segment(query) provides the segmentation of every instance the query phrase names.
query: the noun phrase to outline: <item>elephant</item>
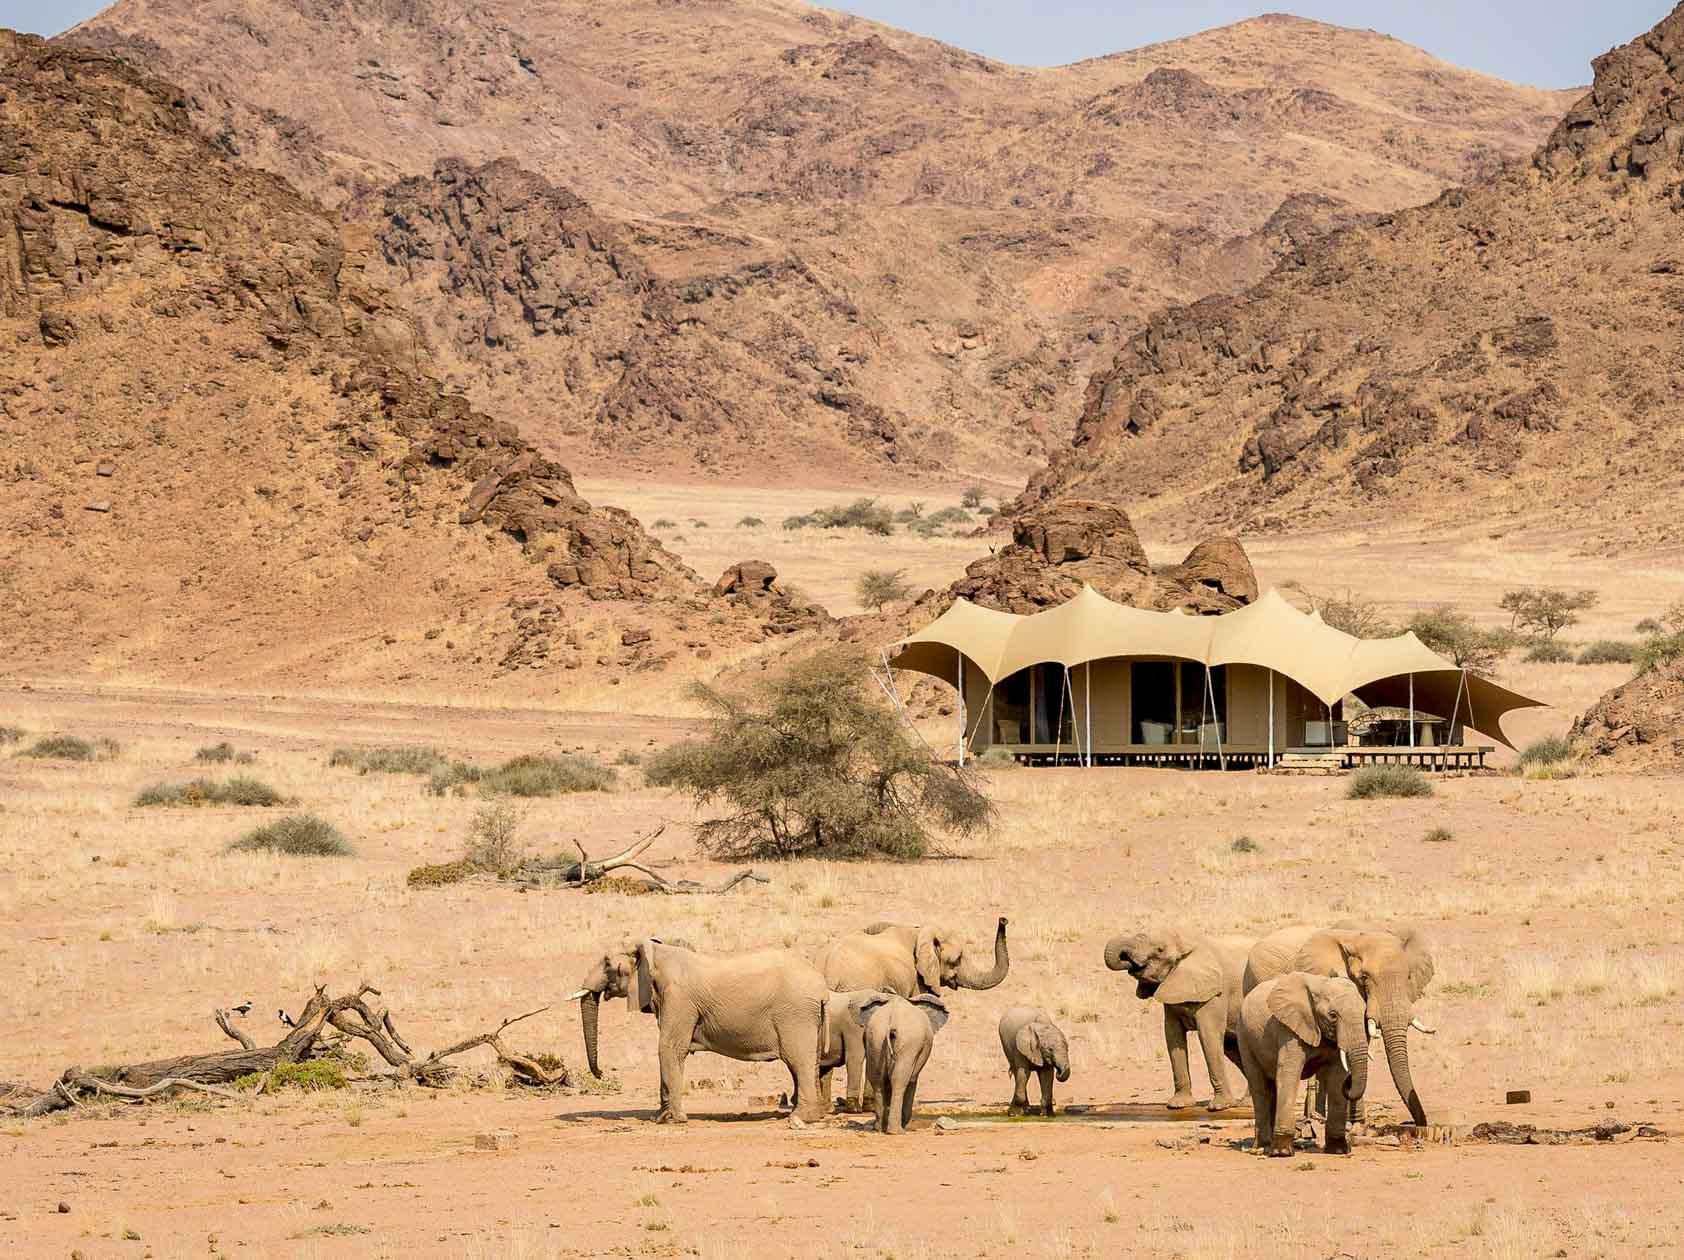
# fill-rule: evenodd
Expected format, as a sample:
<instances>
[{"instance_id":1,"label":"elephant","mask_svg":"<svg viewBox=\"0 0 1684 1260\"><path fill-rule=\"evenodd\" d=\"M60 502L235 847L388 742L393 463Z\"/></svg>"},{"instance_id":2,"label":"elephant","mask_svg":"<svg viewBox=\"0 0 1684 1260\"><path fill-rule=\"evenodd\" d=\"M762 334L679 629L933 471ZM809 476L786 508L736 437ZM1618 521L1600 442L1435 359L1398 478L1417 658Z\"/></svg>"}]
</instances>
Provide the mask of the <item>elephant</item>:
<instances>
[{"instance_id":1,"label":"elephant","mask_svg":"<svg viewBox=\"0 0 1684 1260\"><path fill-rule=\"evenodd\" d=\"M972 959L957 934L946 928L881 922L831 941L820 950L815 960L830 990L844 992L872 989L911 999L921 993L937 994L942 988L991 989L1004 981L1009 967L1005 916L997 921L992 964ZM867 1081L861 1069L864 1059L863 1037L857 1023L843 1022L847 1091L845 1110L863 1110Z\"/></svg>"},{"instance_id":2,"label":"elephant","mask_svg":"<svg viewBox=\"0 0 1684 1260\"><path fill-rule=\"evenodd\" d=\"M1070 1064L1067 1040L1061 1030L1038 1009L1024 1006L1014 1006L1006 1010L1000 1019L998 1031L1002 1048L1013 1077L1014 1087L1008 1114L1022 1114L1029 1110L1027 1082L1031 1071L1038 1076L1042 1114L1050 1117L1055 1113L1052 1098L1054 1074L1060 1083L1069 1081Z\"/></svg>"},{"instance_id":3,"label":"elephant","mask_svg":"<svg viewBox=\"0 0 1684 1260\"><path fill-rule=\"evenodd\" d=\"M939 997L923 993L910 1000L893 994L879 993L859 1003L855 1009L863 1031L866 1073L876 1091L875 1126L879 1133L901 1134L911 1122L919 1076L928 1060L936 1032L948 1021L948 1010Z\"/></svg>"},{"instance_id":4,"label":"elephant","mask_svg":"<svg viewBox=\"0 0 1684 1260\"><path fill-rule=\"evenodd\" d=\"M791 951L772 949L732 955L703 955L683 946L647 939L606 952L593 966L571 998L580 1000L587 1061L591 1073L599 1078L598 1019L600 999L625 996L630 1010L657 1015L660 1082L659 1123L685 1124L683 1101L686 1057L693 1052L708 1051L742 1061L782 1061L792 1075L794 1115L807 1122L821 1115L818 1067L829 995L822 974L806 959Z\"/></svg>"},{"instance_id":5,"label":"elephant","mask_svg":"<svg viewBox=\"0 0 1684 1260\"><path fill-rule=\"evenodd\" d=\"M854 1063L864 1065L864 1026L858 1010L863 1002L885 995L881 990L863 989L850 992L831 992L826 1001L826 1020L825 1037L820 1049L819 1088L822 1105L828 1110L831 1100L831 1073L846 1062L847 1048L851 1043L859 1048Z\"/></svg>"},{"instance_id":6,"label":"elephant","mask_svg":"<svg viewBox=\"0 0 1684 1260\"><path fill-rule=\"evenodd\" d=\"M1327 1154L1349 1154L1346 1126L1348 1107L1361 1100L1366 1090L1369 1054L1364 1000L1356 985L1345 977L1327 977L1294 970L1264 981L1249 991L1243 999L1239 1035L1242 1063L1251 1094L1257 1149L1273 1156L1290 1156L1294 1151L1298 1082L1315 1077L1328 1101L1324 1148Z\"/></svg>"},{"instance_id":7,"label":"elephant","mask_svg":"<svg viewBox=\"0 0 1684 1260\"><path fill-rule=\"evenodd\" d=\"M1430 1035L1434 1030L1416 1018L1413 1008L1434 976L1434 964L1429 943L1418 928L1407 925L1383 926L1345 922L1326 928L1300 926L1282 929L1258 941L1247 960L1244 983L1247 990L1269 978L1295 970L1322 976L1343 976L1353 981L1365 999L1368 1037L1381 1037L1392 1079L1416 1126L1426 1124L1426 1113L1413 1082L1409 1059L1408 1033L1411 1028Z\"/></svg>"},{"instance_id":8,"label":"elephant","mask_svg":"<svg viewBox=\"0 0 1684 1260\"><path fill-rule=\"evenodd\" d=\"M1137 979L1136 996L1143 1000L1155 999L1163 1004L1164 1036L1172 1073L1174 1092L1166 1105L1173 1110L1192 1106L1193 1098L1187 1051L1188 1030L1197 1034L1213 1091L1208 1110L1219 1111L1236 1105L1239 1096L1231 1086L1223 1055L1240 1066L1237 1038L1244 966L1254 942L1251 938L1203 935L1171 927L1115 936L1106 943L1104 954L1107 969L1126 971Z\"/></svg>"}]
</instances>

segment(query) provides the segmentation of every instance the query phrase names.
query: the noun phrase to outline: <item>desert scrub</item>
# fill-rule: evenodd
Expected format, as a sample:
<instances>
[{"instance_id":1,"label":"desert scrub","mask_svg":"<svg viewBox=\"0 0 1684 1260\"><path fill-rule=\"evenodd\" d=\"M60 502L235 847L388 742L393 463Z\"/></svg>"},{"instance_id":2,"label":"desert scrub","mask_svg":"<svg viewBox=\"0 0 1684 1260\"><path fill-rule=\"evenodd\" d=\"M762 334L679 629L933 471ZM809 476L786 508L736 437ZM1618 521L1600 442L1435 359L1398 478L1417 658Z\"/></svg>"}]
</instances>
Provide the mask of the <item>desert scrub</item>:
<instances>
[{"instance_id":1,"label":"desert scrub","mask_svg":"<svg viewBox=\"0 0 1684 1260\"><path fill-rule=\"evenodd\" d=\"M201 746L195 753L195 761L205 763L220 764L233 763L243 765L252 764L257 759L254 752L237 750L230 742L223 741L213 745Z\"/></svg>"},{"instance_id":2,"label":"desert scrub","mask_svg":"<svg viewBox=\"0 0 1684 1260\"><path fill-rule=\"evenodd\" d=\"M999 747L991 747L974 759L977 764L990 769L1006 769L1017 768L1020 764L1016 756L1006 749Z\"/></svg>"},{"instance_id":3,"label":"desert scrub","mask_svg":"<svg viewBox=\"0 0 1684 1260\"><path fill-rule=\"evenodd\" d=\"M1636 651L1634 664L1636 674L1641 675L1671 663L1684 655L1684 631L1676 631L1670 634L1658 635L1645 640Z\"/></svg>"},{"instance_id":4,"label":"desert scrub","mask_svg":"<svg viewBox=\"0 0 1684 1260\"><path fill-rule=\"evenodd\" d=\"M1253 854L1261 851L1261 847L1250 835L1241 835L1233 839L1229 847L1231 852L1237 854Z\"/></svg>"},{"instance_id":5,"label":"desert scrub","mask_svg":"<svg viewBox=\"0 0 1684 1260\"><path fill-rule=\"evenodd\" d=\"M1401 765L1372 765L1358 769L1352 776L1346 792L1348 799L1399 798L1431 797L1433 789L1426 776L1413 767Z\"/></svg>"},{"instance_id":6,"label":"desert scrub","mask_svg":"<svg viewBox=\"0 0 1684 1260\"><path fill-rule=\"evenodd\" d=\"M521 821L520 811L506 801L483 806L476 811L470 825L469 837L463 859L476 869L502 876L513 874L524 858L515 838Z\"/></svg>"},{"instance_id":7,"label":"desert scrub","mask_svg":"<svg viewBox=\"0 0 1684 1260\"><path fill-rule=\"evenodd\" d=\"M416 888L449 886L466 880L479 872L473 863L464 858L447 863L426 865L411 869L406 878L407 885Z\"/></svg>"},{"instance_id":8,"label":"desert scrub","mask_svg":"<svg viewBox=\"0 0 1684 1260\"><path fill-rule=\"evenodd\" d=\"M763 519L756 516L749 515L743 517L738 520L737 525L740 528L756 528L762 526L764 523Z\"/></svg>"},{"instance_id":9,"label":"desert scrub","mask_svg":"<svg viewBox=\"0 0 1684 1260\"><path fill-rule=\"evenodd\" d=\"M862 572L856 582L856 596L862 605L880 611L885 604L905 600L911 596L912 591L905 579L905 569L881 570L869 569Z\"/></svg>"},{"instance_id":10,"label":"desert scrub","mask_svg":"<svg viewBox=\"0 0 1684 1260\"><path fill-rule=\"evenodd\" d=\"M886 536L893 532L894 516L890 509L878 503L875 498L859 498L849 504L837 504L818 508L809 514L786 517L782 527L788 531L810 527L829 529L858 528L875 535Z\"/></svg>"},{"instance_id":11,"label":"desert scrub","mask_svg":"<svg viewBox=\"0 0 1684 1260\"><path fill-rule=\"evenodd\" d=\"M1524 654L1523 660L1530 663L1550 663L1554 664L1574 662L1575 656L1570 645L1552 640L1540 639L1531 643Z\"/></svg>"},{"instance_id":12,"label":"desert scrub","mask_svg":"<svg viewBox=\"0 0 1684 1260\"><path fill-rule=\"evenodd\" d=\"M26 732L21 728L16 726L0 724L0 745L22 742Z\"/></svg>"},{"instance_id":13,"label":"desert scrub","mask_svg":"<svg viewBox=\"0 0 1684 1260\"><path fill-rule=\"evenodd\" d=\"M236 776L221 783L201 778L182 783L159 783L143 789L134 799L135 807L191 807L211 805L229 805L259 807L270 807L286 802L281 793L262 781L244 776Z\"/></svg>"},{"instance_id":14,"label":"desert scrub","mask_svg":"<svg viewBox=\"0 0 1684 1260\"><path fill-rule=\"evenodd\" d=\"M1530 743L1519 753L1518 768L1523 771L1533 768L1554 765L1570 760L1574 753L1571 742L1563 735L1544 736Z\"/></svg>"},{"instance_id":15,"label":"desert scrub","mask_svg":"<svg viewBox=\"0 0 1684 1260\"><path fill-rule=\"evenodd\" d=\"M270 852L293 856L351 856L354 852L348 841L336 827L315 815L298 813L250 831L229 844L228 852Z\"/></svg>"},{"instance_id":16,"label":"desert scrub","mask_svg":"<svg viewBox=\"0 0 1684 1260\"><path fill-rule=\"evenodd\" d=\"M113 759L121 752L121 745L116 741L105 736L92 741L74 736L57 735L40 738L20 755L37 758L67 760L84 762Z\"/></svg>"},{"instance_id":17,"label":"desert scrub","mask_svg":"<svg viewBox=\"0 0 1684 1260\"><path fill-rule=\"evenodd\" d=\"M1449 829L1442 826L1430 828L1423 836L1424 843L1447 843L1453 841L1454 835Z\"/></svg>"},{"instance_id":18,"label":"desert scrub","mask_svg":"<svg viewBox=\"0 0 1684 1260\"><path fill-rule=\"evenodd\" d=\"M1582 665L1599 664L1630 664L1635 662L1639 646L1626 641L1605 639L1587 644L1580 652L1577 658L1577 663Z\"/></svg>"},{"instance_id":19,"label":"desert scrub","mask_svg":"<svg viewBox=\"0 0 1684 1260\"><path fill-rule=\"evenodd\" d=\"M294 1089L310 1092L346 1089L348 1083L343 1064L330 1058L279 1064L267 1073L250 1073L236 1078L231 1084L235 1090L254 1090L267 1074L269 1090Z\"/></svg>"},{"instance_id":20,"label":"desert scrub","mask_svg":"<svg viewBox=\"0 0 1684 1260\"><path fill-rule=\"evenodd\" d=\"M590 758L567 755L527 754L513 758L492 770L482 772L478 781L481 792L490 795L507 795L519 797L545 797L577 792L609 790L617 781L616 771Z\"/></svg>"},{"instance_id":21,"label":"desert scrub","mask_svg":"<svg viewBox=\"0 0 1684 1260\"><path fill-rule=\"evenodd\" d=\"M333 750L328 760L329 767L350 767L362 774L374 773L428 775L451 764L449 759L437 750L428 746L397 746L385 748L338 747Z\"/></svg>"}]
</instances>

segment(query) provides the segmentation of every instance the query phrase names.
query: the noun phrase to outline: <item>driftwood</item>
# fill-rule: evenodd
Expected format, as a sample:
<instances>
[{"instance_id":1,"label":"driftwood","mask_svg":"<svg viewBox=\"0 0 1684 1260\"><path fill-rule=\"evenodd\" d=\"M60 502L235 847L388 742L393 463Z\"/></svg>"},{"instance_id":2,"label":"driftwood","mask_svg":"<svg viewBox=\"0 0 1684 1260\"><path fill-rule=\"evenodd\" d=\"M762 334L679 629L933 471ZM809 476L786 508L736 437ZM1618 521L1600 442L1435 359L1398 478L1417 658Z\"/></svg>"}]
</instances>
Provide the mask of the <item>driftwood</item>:
<instances>
[{"instance_id":1,"label":"driftwood","mask_svg":"<svg viewBox=\"0 0 1684 1260\"><path fill-rule=\"evenodd\" d=\"M29 1118L81 1105L85 1099L107 1096L138 1102L186 1090L232 1099L239 1096L222 1087L244 1077L259 1076L256 1093L263 1093L277 1067L323 1057L355 1041L365 1042L393 1071L373 1075L372 1079L440 1086L457 1072L446 1060L480 1046L490 1047L519 1084L546 1086L569 1083L568 1067L557 1057L549 1068L537 1056L512 1053L502 1043L501 1034L510 1026L542 1012L546 1007L503 1021L494 1032L475 1036L420 1059L400 1034L389 1011L366 1000L382 994L366 982L353 994L330 998L323 987L316 990L295 1020L280 1012L287 1033L273 1046L258 1047L250 1036L234 1026L226 1009L213 1012L218 1027L241 1049L185 1056L89 1071L71 1066L45 1091L0 1082L0 1112Z\"/></svg>"},{"instance_id":2,"label":"driftwood","mask_svg":"<svg viewBox=\"0 0 1684 1260\"><path fill-rule=\"evenodd\" d=\"M545 887L559 883L581 888L621 870L636 871L648 880L650 891L666 895L717 895L725 893L745 882L770 883L770 879L751 870L741 871L715 888L688 880L671 881L637 861L665 830L665 823L614 856L597 861L592 861L579 839L571 840L579 855L578 862L530 861L522 864L516 873L516 879L524 888Z\"/></svg>"}]
</instances>

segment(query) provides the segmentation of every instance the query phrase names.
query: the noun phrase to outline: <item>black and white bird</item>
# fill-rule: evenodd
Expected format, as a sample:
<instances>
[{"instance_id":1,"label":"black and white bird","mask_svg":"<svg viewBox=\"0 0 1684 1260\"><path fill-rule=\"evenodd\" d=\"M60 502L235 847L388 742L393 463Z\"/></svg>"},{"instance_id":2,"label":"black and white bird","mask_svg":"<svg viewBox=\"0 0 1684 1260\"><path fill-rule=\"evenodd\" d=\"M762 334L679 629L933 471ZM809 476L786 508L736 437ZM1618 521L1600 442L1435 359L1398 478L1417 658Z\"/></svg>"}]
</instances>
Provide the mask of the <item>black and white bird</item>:
<instances>
[{"instance_id":1,"label":"black and white bird","mask_svg":"<svg viewBox=\"0 0 1684 1260\"><path fill-rule=\"evenodd\" d=\"M278 1009L277 1014L279 1019L282 1024L288 1027L295 1027L294 1021L287 1015L284 1009Z\"/></svg>"},{"instance_id":2,"label":"black and white bird","mask_svg":"<svg viewBox=\"0 0 1684 1260\"><path fill-rule=\"evenodd\" d=\"M232 1012L242 1017L248 1015L253 1008L253 1002L249 999L241 1004L229 1008Z\"/></svg>"}]
</instances>

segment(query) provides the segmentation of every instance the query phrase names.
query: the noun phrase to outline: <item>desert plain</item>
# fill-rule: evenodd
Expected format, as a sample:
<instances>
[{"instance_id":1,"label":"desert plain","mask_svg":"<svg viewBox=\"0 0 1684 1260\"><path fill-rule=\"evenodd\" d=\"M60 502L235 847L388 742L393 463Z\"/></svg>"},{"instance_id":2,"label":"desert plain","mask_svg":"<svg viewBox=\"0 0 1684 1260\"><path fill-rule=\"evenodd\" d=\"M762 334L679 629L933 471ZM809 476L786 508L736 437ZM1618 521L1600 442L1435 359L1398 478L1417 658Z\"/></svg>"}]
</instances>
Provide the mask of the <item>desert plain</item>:
<instances>
[{"instance_id":1,"label":"desert plain","mask_svg":"<svg viewBox=\"0 0 1684 1260\"><path fill-rule=\"evenodd\" d=\"M14 677L0 689L0 718L26 732L115 739L117 756L81 764L0 754L0 988L0 1079L46 1084L66 1067L228 1048L211 1011L251 1001L242 1026L267 1045L316 986L375 985L413 1047L434 1049L544 1006L506 1035L514 1046L562 1056L579 1085L546 1092L502 1088L485 1049L450 1088L372 1086L147 1104L103 1102L0 1128L10 1190L0 1202L0 1249L27 1256L825 1256L1626 1256L1679 1250L1684 996L1683 786L1676 777L1611 773L1526 779L1498 756L1490 773L1438 778L1426 800L1346 800L1344 778L1118 768L987 768L998 826L920 864L806 861L757 866L771 880L717 897L635 896L482 882L411 888L409 870L459 855L479 799L426 794L422 778L328 766L334 747L424 745L487 764L522 752L575 751L618 765L614 789L520 802L519 844L529 852L610 852L665 821L654 857L663 875L716 883L734 870L696 852L686 801L642 782L637 759L695 729L695 710L667 677L538 704L388 690L256 694ZM1369 1129L1346 1158L1306 1148L1288 1162L1252 1155L1248 1120L1169 1115L1159 1012L1101 965L1105 937L1166 918L1241 935L1335 915L1415 920L1435 942L1438 973L1419 1009L1437 1035L1411 1039L1417 1086L1451 1142L1416 1146L1379 1133L1407 1115L1381 1071L1369 1092ZM793 1129L778 1105L790 1082L782 1066L691 1058L687 1127L655 1126L655 1022L604 1004L601 1084L584 1073L578 1014L562 1000L605 943L664 932L722 951L776 944L805 951L874 919L944 920L984 942L998 914L1010 918L1011 973L998 990L953 994L909 1135L883 1138L852 1114ZM1682 591L1661 562L1591 561L1524 534L1499 549L1481 530L1355 542L1340 536L1260 539L1251 550L1263 584L1382 584L1389 611L1446 600L1490 620L1493 583L1594 585L1605 597L1576 637L1616 634ZM890 564L931 583L951 577L976 542L734 528L744 515L774 522L803 495L674 486L614 489L644 520L683 519L665 542L703 573L722 555L763 551L791 586L841 601L859 567ZM315 859L224 852L262 809L136 807L145 785L196 776L195 749L224 740L255 757L242 769L343 828L356 855ZM993 1025L1015 1001L1041 1004L1070 1034L1074 1072L1057 1097L1077 1115L1003 1122L1009 1086ZM1519 716L1516 742L1559 731L1629 667L1519 664L1499 676L1552 705ZM1469 1136L1492 1120L1566 1130L1631 1125L1608 1141L1505 1146ZM477 1150L479 1135L507 1130L513 1145ZM950 719L924 725L932 742L951 737ZM1195 1051L1195 1093L1209 1092Z\"/></svg>"}]
</instances>

